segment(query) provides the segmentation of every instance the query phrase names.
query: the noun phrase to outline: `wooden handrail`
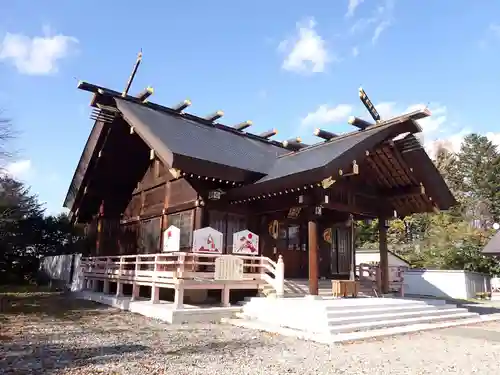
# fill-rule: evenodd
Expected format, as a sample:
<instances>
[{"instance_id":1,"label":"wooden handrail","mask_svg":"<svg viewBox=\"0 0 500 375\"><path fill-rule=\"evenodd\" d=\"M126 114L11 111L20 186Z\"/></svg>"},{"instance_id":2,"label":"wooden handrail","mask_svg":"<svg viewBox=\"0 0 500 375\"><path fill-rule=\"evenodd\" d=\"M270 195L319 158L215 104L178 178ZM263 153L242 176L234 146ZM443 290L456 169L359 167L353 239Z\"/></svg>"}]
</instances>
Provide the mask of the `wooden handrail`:
<instances>
[{"instance_id":1,"label":"wooden handrail","mask_svg":"<svg viewBox=\"0 0 500 375\"><path fill-rule=\"evenodd\" d=\"M155 282L162 281L169 281L174 284L184 280L193 280L202 279L215 281L215 267L216 259L225 255L215 254L177 252L173 253L140 254L134 255L86 257L81 258L81 266L83 270L83 277L88 280L100 280L106 282L111 281L133 283L134 289L137 282L155 287ZM233 255L243 261L243 281L253 280L270 284L276 291L277 296L282 296L284 291L284 264L281 255L277 263L267 257L261 256ZM121 288L116 292L121 294Z\"/></svg>"}]
</instances>

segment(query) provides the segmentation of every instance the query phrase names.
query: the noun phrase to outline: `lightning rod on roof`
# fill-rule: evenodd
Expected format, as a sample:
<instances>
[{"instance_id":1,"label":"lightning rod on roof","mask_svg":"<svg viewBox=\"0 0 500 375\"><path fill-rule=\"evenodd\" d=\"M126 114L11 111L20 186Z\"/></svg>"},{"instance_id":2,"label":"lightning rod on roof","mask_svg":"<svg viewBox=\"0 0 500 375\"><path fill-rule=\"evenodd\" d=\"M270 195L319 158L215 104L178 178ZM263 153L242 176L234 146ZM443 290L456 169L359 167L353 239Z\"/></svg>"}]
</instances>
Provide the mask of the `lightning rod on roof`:
<instances>
[{"instance_id":1,"label":"lightning rod on roof","mask_svg":"<svg viewBox=\"0 0 500 375\"><path fill-rule=\"evenodd\" d=\"M128 80L125 88L123 92L122 93L122 97L126 97L127 96L132 83L134 79L140 64L142 60L142 48L138 54L137 59L135 64L131 75Z\"/></svg>"}]
</instances>

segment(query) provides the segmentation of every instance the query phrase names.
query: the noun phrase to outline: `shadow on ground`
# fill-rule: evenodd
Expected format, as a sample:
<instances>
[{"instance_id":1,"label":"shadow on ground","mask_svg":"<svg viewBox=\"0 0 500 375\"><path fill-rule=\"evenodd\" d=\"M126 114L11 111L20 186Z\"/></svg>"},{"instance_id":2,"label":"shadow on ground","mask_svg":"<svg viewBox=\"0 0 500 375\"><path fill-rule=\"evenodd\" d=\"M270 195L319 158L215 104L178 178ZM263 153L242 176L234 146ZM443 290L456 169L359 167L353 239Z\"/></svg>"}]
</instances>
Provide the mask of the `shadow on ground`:
<instances>
[{"instance_id":1,"label":"shadow on ground","mask_svg":"<svg viewBox=\"0 0 500 375\"><path fill-rule=\"evenodd\" d=\"M85 316L89 316L101 313L105 310L110 308L108 306L88 301L77 300L70 294L63 292L34 292L30 293L21 293L17 294L13 293L6 294L0 292L0 322L8 321L9 317L13 316L24 315L34 315L42 317L50 317L62 320L70 320L74 321L80 319Z\"/></svg>"},{"instance_id":2,"label":"shadow on ground","mask_svg":"<svg viewBox=\"0 0 500 375\"><path fill-rule=\"evenodd\" d=\"M195 345L191 345L172 350L165 352L166 355L187 355L192 354L215 353L220 352L229 353L238 351L238 350L261 347L263 343L253 340L234 340L228 341L205 342Z\"/></svg>"},{"instance_id":3,"label":"shadow on ground","mask_svg":"<svg viewBox=\"0 0 500 375\"><path fill-rule=\"evenodd\" d=\"M143 353L149 350L147 346L131 344L121 345L99 346L83 348L75 348L54 344L46 344L38 345L34 348L32 344L22 344L10 343L12 344L2 345L4 352L0 361L0 370L12 371L22 373L27 370L31 374L49 374L56 371L72 369L92 365L106 365L116 360L116 358L124 354L133 353Z\"/></svg>"}]
</instances>

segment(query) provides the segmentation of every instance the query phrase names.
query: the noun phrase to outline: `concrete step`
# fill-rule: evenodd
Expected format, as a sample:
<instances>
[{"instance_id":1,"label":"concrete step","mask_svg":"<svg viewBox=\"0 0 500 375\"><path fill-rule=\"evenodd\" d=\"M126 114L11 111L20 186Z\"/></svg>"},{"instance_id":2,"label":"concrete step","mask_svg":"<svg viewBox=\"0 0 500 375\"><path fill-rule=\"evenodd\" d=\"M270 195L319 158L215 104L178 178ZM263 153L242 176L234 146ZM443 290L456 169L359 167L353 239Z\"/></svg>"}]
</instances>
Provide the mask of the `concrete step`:
<instances>
[{"instance_id":1,"label":"concrete step","mask_svg":"<svg viewBox=\"0 0 500 375\"><path fill-rule=\"evenodd\" d=\"M428 311L433 311L448 310L455 309L457 305L445 305L436 310L436 306L429 305L423 304L407 304L403 305L398 305L389 307L385 306L365 308L359 309L327 310L327 319L331 319L347 317L351 317L355 318L367 316L378 315L389 313L398 313L417 312L424 313Z\"/></svg>"},{"instance_id":2,"label":"concrete step","mask_svg":"<svg viewBox=\"0 0 500 375\"><path fill-rule=\"evenodd\" d=\"M399 326L388 328L383 328L360 332L354 332L335 334L315 334L277 326L272 324L251 320L236 318L222 320L225 322L236 326L279 334L290 337L313 341L326 344L341 343L346 343L375 338L380 338L410 333L460 326L478 324L491 321L496 321L500 320L500 314L493 314L484 316L477 316L450 321L446 321L430 323L413 324L404 326Z\"/></svg>"},{"instance_id":3,"label":"concrete step","mask_svg":"<svg viewBox=\"0 0 500 375\"><path fill-rule=\"evenodd\" d=\"M376 321L359 322L347 324L339 324L330 326L329 332L332 334L338 334L342 333L364 331L410 325L416 324L431 323L445 321L451 321L468 318L478 317L479 315L475 313L471 313L466 310L465 311L451 314L444 314L425 316L406 318L389 319Z\"/></svg>"},{"instance_id":4,"label":"concrete step","mask_svg":"<svg viewBox=\"0 0 500 375\"><path fill-rule=\"evenodd\" d=\"M415 309L404 311L391 311L387 310L382 313L376 313L364 315L348 316L341 316L327 317L329 327L330 326L335 326L341 324L339 323L345 324L367 322L375 322L411 318L451 315L468 312L468 310L461 308L444 308L440 309L432 308L415 308Z\"/></svg>"}]
</instances>

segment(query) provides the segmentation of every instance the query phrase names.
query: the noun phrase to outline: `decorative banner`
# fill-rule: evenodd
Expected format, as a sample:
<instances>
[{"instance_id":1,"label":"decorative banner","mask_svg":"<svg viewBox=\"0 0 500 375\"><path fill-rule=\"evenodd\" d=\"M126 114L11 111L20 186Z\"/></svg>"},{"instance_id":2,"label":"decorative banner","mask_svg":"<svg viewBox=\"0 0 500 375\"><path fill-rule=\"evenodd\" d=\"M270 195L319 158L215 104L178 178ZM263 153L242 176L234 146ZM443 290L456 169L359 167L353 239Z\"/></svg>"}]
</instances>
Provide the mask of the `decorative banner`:
<instances>
[{"instance_id":1,"label":"decorative banner","mask_svg":"<svg viewBox=\"0 0 500 375\"><path fill-rule=\"evenodd\" d=\"M331 244L332 242L332 228L328 228L323 231L323 238L326 242Z\"/></svg>"},{"instance_id":2,"label":"decorative banner","mask_svg":"<svg viewBox=\"0 0 500 375\"><path fill-rule=\"evenodd\" d=\"M292 207L291 209L290 207L287 217L291 219L297 219L300 214L302 208L300 207Z\"/></svg>"},{"instance_id":3,"label":"decorative banner","mask_svg":"<svg viewBox=\"0 0 500 375\"><path fill-rule=\"evenodd\" d=\"M171 225L171 226L163 232L163 252L175 252L180 251L180 229L175 226Z\"/></svg>"},{"instance_id":4,"label":"decorative banner","mask_svg":"<svg viewBox=\"0 0 500 375\"><path fill-rule=\"evenodd\" d=\"M243 260L235 256L229 255L224 255L215 259L215 280L241 280L243 277Z\"/></svg>"},{"instance_id":5,"label":"decorative banner","mask_svg":"<svg viewBox=\"0 0 500 375\"><path fill-rule=\"evenodd\" d=\"M204 228L195 230L193 233L193 245L192 250L193 252L208 253L215 253L222 254L223 244L223 234L220 232L210 227L206 227Z\"/></svg>"},{"instance_id":6,"label":"decorative banner","mask_svg":"<svg viewBox=\"0 0 500 375\"><path fill-rule=\"evenodd\" d=\"M243 230L233 234L233 254L258 255L259 243L259 236L247 230Z\"/></svg>"},{"instance_id":7,"label":"decorative banner","mask_svg":"<svg viewBox=\"0 0 500 375\"><path fill-rule=\"evenodd\" d=\"M270 223L268 228L270 236L276 240L277 238L278 240L279 232L279 224L278 220L274 220L270 222Z\"/></svg>"},{"instance_id":8,"label":"decorative banner","mask_svg":"<svg viewBox=\"0 0 500 375\"><path fill-rule=\"evenodd\" d=\"M362 102L372 117L378 123L381 119L379 114L375 108L371 101L368 97L365 91L361 88L359 88L359 96Z\"/></svg>"}]
</instances>

